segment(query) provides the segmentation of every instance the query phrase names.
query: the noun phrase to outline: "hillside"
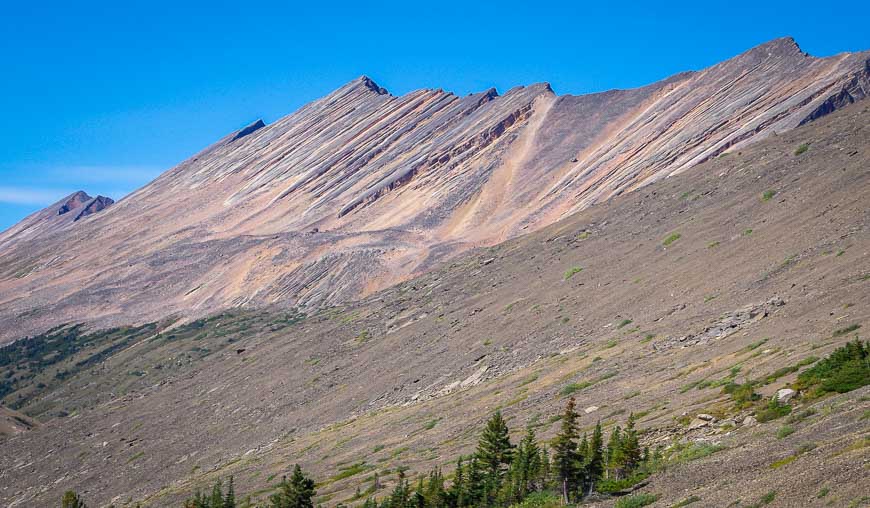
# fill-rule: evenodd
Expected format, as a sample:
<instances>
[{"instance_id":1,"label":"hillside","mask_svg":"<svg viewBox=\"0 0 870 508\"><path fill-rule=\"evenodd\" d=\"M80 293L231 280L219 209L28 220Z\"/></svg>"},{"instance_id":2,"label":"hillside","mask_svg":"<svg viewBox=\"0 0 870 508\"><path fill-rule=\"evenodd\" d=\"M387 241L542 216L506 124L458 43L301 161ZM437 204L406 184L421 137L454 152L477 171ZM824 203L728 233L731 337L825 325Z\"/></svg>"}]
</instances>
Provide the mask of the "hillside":
<instances>
[{"instance_id":1,"label":"hillside","mask_svg":"<svg viewBox=\"0 0 870 508\"><path fill-rule=\"evenodd\" d=\"M642 490L661 495L656 506L669 507L693 495L705 506L725 506L740 498L746 507L774 491L772 506L846 506L866 495L868 389L792 401L794 416L762 424L747 418L760 407L737 409L722 384L754 380L765 399L794 380L797 373L870 327L870 248L868 200L870 193L870 107L860 102L792 130L769 131L766 139L676 171L675 175L590 206L536 232L462 254L420 276L352 302L321 309L238 309L180 325L167 318L150 324L89 333L86 327L59 328L4 349L0 370L16 373L4 387L4 404L45 421L38 429L5 439L0 456L0 504L17 507L54 505L66 489L75 489L94 504L170 506L221 476L234 474L238 491L263 500L295 461L319 479L319 502L329 506L348 501L378 473L386 490L396 479L396 467L406 466L411 476L440 464L449 474L458 455L472 451L480 426L493 410L501 407L516 440L528 423L546 440L558 430L555 419L570 394L577 398L582 426L623 424L630 411L639 414L646 444L693 443L709 451L652 476ZM88 226L123 215L157 187L149 187L83 222ZM164 188L196 185L176 182L196 160L158 180ZM238 188L239 169L221 165L227 188ZM394 191L362 208L369 211L402 194ZM337 217L325 213L325 223L308 223L328 232ZM696 419L697 414L712 414L714 422ZM344 215L362 221L364 210ZM599 500L595 506L613 506L613 500ZM281 218L302 222L304 214Z\"/></svg>"},{"instance_id":2,"label":"hillside","mask_svg":"<svg viewBox=\"0 0 870 508\"><path fill-rule=\"evenodd\" d=\"M738 152L759 140L782 133L865 97L870 86L870 52L816 58L803 53L792 39L774 40L707 69L679 74L642 88L576 96L556 95L546 83L514 88L501 95L493 89L463 97L441 90L419 90L397 97L364 76L268 125L259 120L212 145L110 207L96 206L88 216L58 214L56 205L0 235L0 342L40 332L67 322L86 322L97 328L147 323L177 314L191 320L224 309L277 305L315 308L352 301L422 273L466 250L493 245L548 225L596 203L680 173L721 154Z\"/></svg>"}]
</instances>

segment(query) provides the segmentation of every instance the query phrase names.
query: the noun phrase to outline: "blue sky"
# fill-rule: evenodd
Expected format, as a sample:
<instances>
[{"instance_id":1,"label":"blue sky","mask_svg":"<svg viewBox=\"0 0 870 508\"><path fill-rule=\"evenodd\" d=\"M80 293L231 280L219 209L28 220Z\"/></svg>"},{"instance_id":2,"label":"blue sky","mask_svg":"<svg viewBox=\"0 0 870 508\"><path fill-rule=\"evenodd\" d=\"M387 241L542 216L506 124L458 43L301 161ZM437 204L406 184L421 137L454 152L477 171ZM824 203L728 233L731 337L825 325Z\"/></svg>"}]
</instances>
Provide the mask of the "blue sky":
<instances>
[{"instance_id":1,"label":"blue sky","mask_svg":"<svg viewBox=\"0 0 870 508\"><path fill-rule=\"evenodd\" d=\"M549 81L557 93L581 93L643 85L683 70L703 68L773 38L790 35L810 54L825 56L845 51L870 49L870 9L856 9L847 14L827 15L818 2L731 2L727 6L700 2L641 3L581 2L407 2L250 2L117 1L105 2L8 2L0 18L0 214L0 230L75 189L119 198L220 137L260 117L269 123L364 73L396 95L423 87L442 88L464 94L494 86L503 91L515 85Z\"/></svg>"}]
</instances>

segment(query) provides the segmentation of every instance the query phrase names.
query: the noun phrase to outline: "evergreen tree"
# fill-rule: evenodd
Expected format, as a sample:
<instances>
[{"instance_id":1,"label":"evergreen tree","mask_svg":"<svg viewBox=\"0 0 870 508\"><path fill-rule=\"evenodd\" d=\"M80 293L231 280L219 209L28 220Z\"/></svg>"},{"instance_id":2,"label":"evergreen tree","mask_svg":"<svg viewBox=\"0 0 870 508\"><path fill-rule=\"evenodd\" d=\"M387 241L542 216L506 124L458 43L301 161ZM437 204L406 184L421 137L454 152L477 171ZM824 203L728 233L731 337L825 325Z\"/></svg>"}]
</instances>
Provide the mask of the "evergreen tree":
<instances>
[{"instance_id":1,"label":"evergreen tree","mask_svg":"<svg viewBox=\"0 0 870 508\"><path fill-rule=\"evenodd\" d=\"M631 475L644 461L644 455L641 451L638 434L635 425L635 418L633 412L629 417L626 429L623 436L622 445L622 454L626 476Z\"/></svg>"},{"instance_id":2,"label":"evergreen tree","mask_svg":"<svg viewBox=\"0 0 870 508\"><path fill-rule=\"evenodd\" d=\"M621 429L618 425L613 428L606 450L606 460L605 478L613 477L619 480L623 464L622 447L622 438Z\"/></svg>"},{"instance_id":3,"label":"evergreen tree","mask_svg":"<svg viewBox=\"0 0 870 508\"><path fill-rule=\"evenodd\" d=\"M450 504L449 496L444 486L444 479L440 468L436 468L430 473L424 494L427 508L447 508Z\"/></svg>"},{"instance_id":4,"label":"evergreen tree","mask_svg":"<svg viewBox=\"0 0 870 508\"><path fill-rule=\"evenodd\" d=\"M603 435L600 420L596 425L591 440L589 441L588 454L586 461L587 466L586 471L587 479L590 493L594 488L594 484L602 477L604 470L604 464Z\"/></svg>"},{"instance_id":5,"label":"evergreen tree","mask_svg":"<svg viewBox=\"0 0 870 508\"><path fill-rule=\"evenodd\" d=\"M476 455L482 469L483 467L487 505L500 489L506 468L510 465L513 455L513 446L510 441L508 427L500 412L496 411L487 422L478 444Z\"/></svg>"},{"instance_id":6,"label":"evergreen tree","mask_svg":"<svg viewBox=\"0 0 870 508\"><path fill-rule=\"evenodd\" d=\"M280 491L270 498L272 508L313 508L313 502L312 498L316 495L314 481L306 477L302 471L300 466L296 463L289 482L285 476L280 485Z\"/></svg>"},{"instance_id":7,"label":"evergreen tree","mask_svg":"<svg viewBox=\"0 0 870 508\"><path fill-rule=\"evenodd\" d=\"M457 461L457 466L454 475L454 481L450 491L451 496L456 507L462 507L467 505L467 487L463 462L465 460L461 455Z\"/></svg>"},{"instance_id":8,"label":"evergreen tree","mask_svg":"<svg viewBox=\"0 0 870 508\"><path fill-rule=\"evenodd\" d=\"M577 490L580 497L584 495L589 484L589 477L588 470L590 454L589 451L589 441L588 436L585 432L577 447L577 461L578 465L577 480Z\"/></svg>"},{"instance_id":9,"label":"evergreen tree","mask_svg":"<svg viewBox=\"0 0 870 508\"><path fill-rule=\"evenodd\" d=\"M236 504L234 488L234 480L233 476L229 476L227 491L224 498L222 506L224 508L236 508Z\"/></svg>"},{"instance_id":10,"label":"evergreen tree","mask_svg":"<svg viewBox=\"0 0 870 508\"><path fill-rule=\"evenodd\" d=\"M222 483L220 479L218 479L213 486L211 495L208 500L207 508L223 508L223 500Z\"/></svg>"},{"instance_id":11,"label":"evergreen tree","mask_svg":"<svg viewBox=\"0 0 870 508\"><path fill-rule=\"evenodd\" d=\"M83 500L73 491L68 491L63 494L62 500L62 508L87 508L87 507Z\"/></svg>"},{"instance_id":12,"label":"evergreen tree","mask_svg":"<svg viewBox=\"0 0 870 508\"><path fill-rule=\"evenodd\" d=\"M484 498L485 493L484 479L481 471L480 464L476 456L472 456L468 467L465 492L465 504L461 506L478 506Z\"/></svg>"},{"instance_id":13,"label":"evergreen tree","mask_svg":"<svg viewBox=\"0 0 870 508\"><path fill-rule=\"evenodd\" d=\"M575 400L572 396L568 401L561 422L561 428L553 443L554 455L553 459L555 472L563 498L563 502L567 504L571 501L569 494L575 489L578 476L578 467L577 440L578 436L577 423L578 414L575 409Z\"/></svg>"},{"instance_id":14,"label":"evergreen tree","mask_svg":"<svg viewBox=\"0 0 870 508\"><path fill-rule=\"evenodd\" d=\"M410 499L411 495L410 490L404 471L400 469L399 472L399 479L398 483L391 494L388 501L388 506L391 508L410 508Z\"/></svg>"},{"instance_id":15,"label":"evergreen tree","mask_svg":"<svg viewBox=\"0 0 870 508\"><path fill-rule=\"evenodd\" d=\"M550 485L551 471L551 463L549 455L546 448L541 447L540 452L540 462L541 466L537 480L539 488L541 491L548 489Z\"/></svg>"},{"instance_id":16,"label":"evergreen tree","mask_svg":"<svg viewBox=\"0 0 870 508\"><path fill-rule=\"evenodd\" d=\"M540 449L536 442L534 431L530 426L516 450L510 472L510 482L507 495L503 497L510 502L520 502L530 492L536 490L541 468L541 460Z\"/></svg>"}]
</instances>

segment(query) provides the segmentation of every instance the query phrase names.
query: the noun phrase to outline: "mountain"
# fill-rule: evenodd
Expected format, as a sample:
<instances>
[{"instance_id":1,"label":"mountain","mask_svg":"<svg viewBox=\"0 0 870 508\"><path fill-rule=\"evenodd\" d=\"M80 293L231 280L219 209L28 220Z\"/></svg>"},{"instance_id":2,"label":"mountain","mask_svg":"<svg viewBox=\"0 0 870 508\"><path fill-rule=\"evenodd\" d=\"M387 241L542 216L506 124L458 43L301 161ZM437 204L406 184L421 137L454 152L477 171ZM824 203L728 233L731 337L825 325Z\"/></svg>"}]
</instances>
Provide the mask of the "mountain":
<instances>
[{"instance_id":1,"label":"mountain","mask_svg":"<svg viewBox=\"0 0 870 508\"><path fill-rule=\"evenodd\" d=\"M492 245L553 223L587 207L679 173L720 154L738 152L750 144L787 131L865 97L870 87L870 52L815 58L802 52L791 38L775 40L705 70L683 73L645 87L578 96L556 95L546 83L514 88L500 96L494 89L463 97L441 90L419 90L396 98L365 76L267 126L261 120L229 135L105 210L77 222L55 212L56 205L31 217L0 236L0 335L4 341L64 323L86 321L97 327L154 321L173 314L194 318L225 308L275 305L311 308L349 301L420 274L470 248ZM105 206L86 207L75 218Z\"/></svg>"},{"instance_id":2,"label":"mountain","mask_svg":"<svg viewBox=\"0 0 870 508\"><path fill-rule=\"evenodd\" d=\"M449 479L459 456L473 452L483 421L499 407L516 444L528 425L548 444L560 429L559 417L569 396L576 396L581 433L601 422L607 435L634 412L646 447L667 446L668 466L642 481L638 491L660 497L654 506L670 507L694 498L695 506L764 505L773 507L861 505L867 486L867 420L870 374L858 364L852 377L868 386L817 396L805 389L771 414L770 399L870 327L870 209L870 103L857 103L808 123L577 212L535 232L461 254L422 275L351 302L320 309L235 309L186 323L171 319L107 330L72 324L0 348L0 402L43 422L39 428L0 441L0 506L56 507L63 492L73 488L92 506L177 506L197 489L208 490L215 480L233 475L237 494L264 502L296 462L317 479L315 506L360 505L365 495L387 496L405 467L410 480L438 465ZM124 200L80 223L88 226L126 206ZM585 506L614 507L615 498L599 496Z\"/></svg>"}]
</instances>

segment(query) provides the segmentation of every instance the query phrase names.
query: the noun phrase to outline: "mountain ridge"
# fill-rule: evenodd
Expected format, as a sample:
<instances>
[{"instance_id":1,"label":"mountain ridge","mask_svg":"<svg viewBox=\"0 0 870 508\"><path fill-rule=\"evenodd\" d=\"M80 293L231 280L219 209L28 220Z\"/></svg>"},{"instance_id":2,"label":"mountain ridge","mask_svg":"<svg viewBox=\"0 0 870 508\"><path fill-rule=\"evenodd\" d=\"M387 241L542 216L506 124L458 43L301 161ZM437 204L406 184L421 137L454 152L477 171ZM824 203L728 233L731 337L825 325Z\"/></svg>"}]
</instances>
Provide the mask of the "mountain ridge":
<instances>
[{"instance_id":1,"label":"mountain ridge","mask_svg":"<svg viewBox=\"0 0 870 508\"><path fill-rule=\"evenodd\" d=\"M555 222L571 214L794 127L864 98L870 88L870 51L817 59L802 52L793 39L782 37L706 69L682 73L643 87L576 96L555 94L547 83L512 88L501 95L492 89L462 97L439 89L421 89L396 97L364 75L270 124L259 121L226 136L130 195L72 228L48 229L38 237L0 238L0 328L34 333L83 316L97 326L152 320L179 313L191 319L221 308L272 305L314 307L352 300L425 271L467 249L491 245ZM104 247L98 257L89 250L91 240ZM10 340L12 333L3 330L0 340Z\"/></svg>"}]
</instances>

